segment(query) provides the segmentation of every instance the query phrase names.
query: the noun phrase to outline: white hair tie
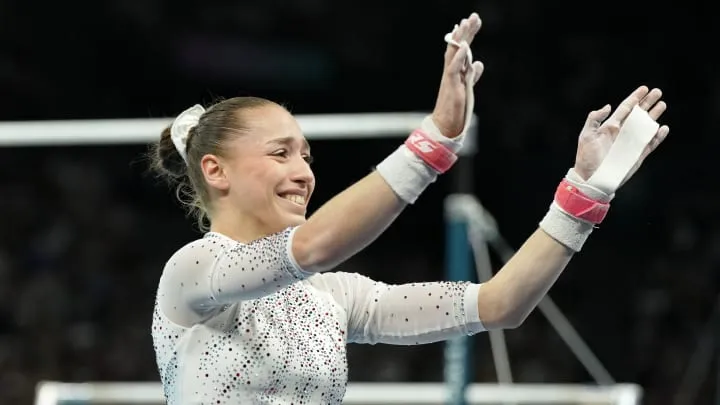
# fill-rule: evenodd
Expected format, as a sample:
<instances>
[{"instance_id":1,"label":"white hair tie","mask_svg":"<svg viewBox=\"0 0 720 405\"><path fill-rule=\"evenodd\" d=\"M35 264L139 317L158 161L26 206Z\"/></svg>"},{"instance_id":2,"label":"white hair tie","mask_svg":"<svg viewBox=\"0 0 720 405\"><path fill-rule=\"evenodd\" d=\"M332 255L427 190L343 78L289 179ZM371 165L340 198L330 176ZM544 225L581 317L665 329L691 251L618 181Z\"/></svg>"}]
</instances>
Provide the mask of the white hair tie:
<instances>
[{"instance_id":1,"label":"white hair tie","mask_svg":"<svg viewBox=\"0 0 720 405\"><path fill-rule=\"evenodd\" d=\"M189 136L189 132L193 127L197 126L201 116L204 114L205 110L201 105L196 104L181 113L174 121L171 127L171 139L175 147L182 158L187 164L187 144Z\"/></svg>"}]
</instances>

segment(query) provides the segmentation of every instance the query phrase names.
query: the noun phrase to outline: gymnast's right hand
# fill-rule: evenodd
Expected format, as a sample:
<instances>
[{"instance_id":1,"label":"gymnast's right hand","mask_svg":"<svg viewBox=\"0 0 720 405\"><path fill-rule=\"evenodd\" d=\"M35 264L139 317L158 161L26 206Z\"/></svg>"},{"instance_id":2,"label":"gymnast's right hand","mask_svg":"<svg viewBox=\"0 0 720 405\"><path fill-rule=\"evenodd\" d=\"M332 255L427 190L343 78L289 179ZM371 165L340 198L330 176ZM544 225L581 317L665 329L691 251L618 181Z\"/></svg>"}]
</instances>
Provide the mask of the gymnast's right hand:
<instances>
[{"instance_id":1,"label":"gymnast's right hand","mask_svg":"<svg viewBox=\"0 0 720 405\"><path fill-rule=\"evenodd\" d=\"M474 38L481 26L481 21L477 13L472 13L469 18L463 19L445 39L448 43L444 57L444 67L438 95L432 117L433 122L445 137L454 138L462 134L466 128L466 114L472 114L472 95L473 87L482 74L484 66L479 60L472 63L470 47Z\"/></svg>"}]
</instances>

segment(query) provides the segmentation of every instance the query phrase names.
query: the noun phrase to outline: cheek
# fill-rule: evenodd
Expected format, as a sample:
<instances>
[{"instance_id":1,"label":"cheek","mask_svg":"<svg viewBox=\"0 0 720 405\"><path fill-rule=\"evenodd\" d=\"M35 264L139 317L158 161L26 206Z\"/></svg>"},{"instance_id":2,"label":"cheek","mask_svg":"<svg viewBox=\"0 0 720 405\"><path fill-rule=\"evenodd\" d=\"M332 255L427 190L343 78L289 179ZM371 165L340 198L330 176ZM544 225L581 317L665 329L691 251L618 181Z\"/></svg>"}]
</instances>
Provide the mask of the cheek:
<instances>
[{"instance_id":1,"label":"cheek","mask_svg":"<svg viewBox=\"0 0 720 405\"><path fill-rule=\"evenodd\" d=\"M314 194L314 192L316 185L315 179L314 176L309 186L310 195Z\"/></svg>"},{"instance_id":2,"label":"cheek","mask_svg":"<svg viewBox=\"0 0 720 405\"><path fill-rule=\"evenodd\" d=\"M254 164L247 164L234 169L232 186L237 194L248 200L252 200L256 201L260 200L264 201L272 194L279 183L277 181L278 175L278 171L274 162L259 161Z\"/></svg>"},{"instance_id":3,"label":"cheek","mask_svg":"<svg viewBox=\"0 0 720 405\"><path fill-rule=\"evenodd\" d=\"M310 172L311 178L309 186L311 191L314 191L316 184L316 179L313 171L311 169Z\"/></svg>"}]
</instances>

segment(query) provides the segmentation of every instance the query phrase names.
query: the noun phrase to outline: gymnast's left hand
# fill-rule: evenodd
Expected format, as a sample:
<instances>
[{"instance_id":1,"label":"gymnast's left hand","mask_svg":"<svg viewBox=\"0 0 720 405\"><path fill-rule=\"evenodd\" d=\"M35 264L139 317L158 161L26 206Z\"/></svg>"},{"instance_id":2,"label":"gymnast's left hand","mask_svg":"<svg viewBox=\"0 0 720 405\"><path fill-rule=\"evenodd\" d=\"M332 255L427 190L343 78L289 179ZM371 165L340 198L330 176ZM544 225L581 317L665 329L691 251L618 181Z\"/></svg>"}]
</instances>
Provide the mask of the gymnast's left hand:
<instances>
[{"instance_id":1,"label":"gymnast's left hand","mask_svg":"<svg viewBox=\"0 0 720 405\"><path fill-rule=\"evenodd\" d=\"M635 106L639 107L646 111L651 118L656 121L661 117L666 110L667 106L665 102L660 100L662 96L662 90L655 88L650 90L645 86L640 86L625 99L611 115L611 106L607 105L598 110L590 112L579 137L574 170L585 180L589 179L599 167L620 132L620 128ZM661 125L635 165L629 172L621 184L625 183L638 169L646 157L659 146L669 133L668 125Z\"/></svg>"}]
</instances>

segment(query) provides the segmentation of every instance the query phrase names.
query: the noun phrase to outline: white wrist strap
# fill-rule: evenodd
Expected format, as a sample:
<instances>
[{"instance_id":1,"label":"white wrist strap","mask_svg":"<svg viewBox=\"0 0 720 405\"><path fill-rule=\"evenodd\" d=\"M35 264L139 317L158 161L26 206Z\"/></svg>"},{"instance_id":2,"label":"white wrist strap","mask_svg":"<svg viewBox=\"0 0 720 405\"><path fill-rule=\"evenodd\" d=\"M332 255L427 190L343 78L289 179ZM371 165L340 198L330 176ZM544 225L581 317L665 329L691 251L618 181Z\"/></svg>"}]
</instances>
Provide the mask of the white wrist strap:
<instances>
[{"instance_id":1,"label":"white wrist strap","mask_svg":"<svg viewBox=\"0 0 720 405\"><path fill-rule=\"evenodd\" d=\"M587 180L587 184L600 190L609 195L614 194L630 171L635 165L643 152L658 131L660 125L652 119L646 111L636 105L624 122L608 153L592 176Z\"/></svg>"},{"instance_id":2,"label":"white wrist strap","mask_svg":"<svg viewBox=\"0 0 720 405\"><path fill-rule=\"evenodd\" d=\"M559 207L554 200L545 216L540 222L539 226L544 232L561 244L574 251L579 252L590 235L594 228L593 224L574 217L567 213Z\"/></svg>"},{"instance_id":3,"label":"white wrist strap","mask_svg":"<svg viewBox=\"0 0 720 405\"><path fill-rule=\"evenodd\" d=\"M404 145L402 145L376 166L376 170L400 199L409 204L413 204L419 197L425 189L437 179L437 172L424 162Z\"/></svg>"}]
</instances>

